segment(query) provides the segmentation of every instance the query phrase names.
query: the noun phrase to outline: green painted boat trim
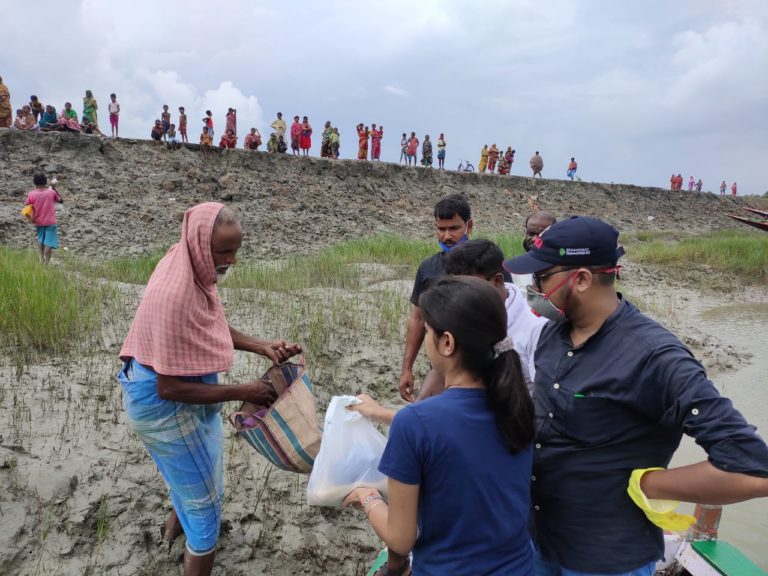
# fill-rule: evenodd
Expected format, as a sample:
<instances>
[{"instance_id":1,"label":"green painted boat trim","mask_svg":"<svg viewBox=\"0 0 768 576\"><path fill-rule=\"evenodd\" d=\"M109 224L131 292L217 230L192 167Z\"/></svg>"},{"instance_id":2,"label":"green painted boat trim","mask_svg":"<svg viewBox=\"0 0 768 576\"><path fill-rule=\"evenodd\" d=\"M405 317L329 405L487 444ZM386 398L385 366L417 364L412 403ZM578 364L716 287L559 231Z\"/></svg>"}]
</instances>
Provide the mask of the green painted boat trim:
<instances>
[{"instance_id":1,"label":"green painted boat trim","mask_svg":"<svg viewBox=\"0 0 768 576\"><path fill-rule=\"evenodd\" d=\"M717 540L715 541L698 541L690 543L692 548L724 576L768 576L768 572L764 571L756 565L739 550L726 542Z\"/></svg>"},{"instance_id":2,"label":"green painted boat trim","mask_svg":"<svg viewBox=\"0 0 768 576\"><path fill-rule=\"evenodd\" d=\"M367 576L371 576L380 568L386 564L388 557L388 551L389 550L385 549L380 552L373 565L367 574Z\"/></svg>"}]
</instances>

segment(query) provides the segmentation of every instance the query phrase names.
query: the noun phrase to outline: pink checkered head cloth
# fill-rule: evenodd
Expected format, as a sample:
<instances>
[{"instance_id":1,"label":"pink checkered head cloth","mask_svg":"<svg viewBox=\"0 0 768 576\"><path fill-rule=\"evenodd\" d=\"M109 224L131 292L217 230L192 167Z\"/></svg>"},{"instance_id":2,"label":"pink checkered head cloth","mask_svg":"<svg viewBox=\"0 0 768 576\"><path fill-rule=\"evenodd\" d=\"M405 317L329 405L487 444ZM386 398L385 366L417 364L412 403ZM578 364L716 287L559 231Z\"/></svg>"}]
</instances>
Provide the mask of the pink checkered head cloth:
<instances>
[{"instance_id":1,"label":"pink checkered head cloth","mask_svg":"<svg viewBox=\"0 0 768 576\"><path fill-rule=\"evenodd\" d=\"M197 205L185 211L179 243L171 247L156 267L149 281L120 354L121 359L135 358L141 364L150 367L159 374L170 376L196 376L229 370L233 361L234 347L217 289L215 268L211 248L211 239L215 220L223 204L210 202Z\"/></svg>"}]
</instances>

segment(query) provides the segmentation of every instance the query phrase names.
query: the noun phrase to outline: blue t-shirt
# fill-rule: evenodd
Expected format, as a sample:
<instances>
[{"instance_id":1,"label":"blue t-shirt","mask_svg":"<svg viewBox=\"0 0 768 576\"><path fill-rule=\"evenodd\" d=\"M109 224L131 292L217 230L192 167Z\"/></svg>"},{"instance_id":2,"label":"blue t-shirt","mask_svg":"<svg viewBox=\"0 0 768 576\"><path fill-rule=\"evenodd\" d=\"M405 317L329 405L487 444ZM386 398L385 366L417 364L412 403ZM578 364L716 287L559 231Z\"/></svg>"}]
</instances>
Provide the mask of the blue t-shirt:
<instances>
[{"instance_id":1,"label":"blue t-shirt","mask_svg":"<svg viewBox=\"0 0 768 576\"><path fill-rule=\"evenodd\" d=\"M450 388L442 394L403 408L395 416L379 469L384 475L407 484L419 484L418 538L414 548L413 575L529 576L533 573L531 548L527 525L529 515L532 456L530 447L514 455L503 445L484 389Z\"/></svg>"}]
</instances>

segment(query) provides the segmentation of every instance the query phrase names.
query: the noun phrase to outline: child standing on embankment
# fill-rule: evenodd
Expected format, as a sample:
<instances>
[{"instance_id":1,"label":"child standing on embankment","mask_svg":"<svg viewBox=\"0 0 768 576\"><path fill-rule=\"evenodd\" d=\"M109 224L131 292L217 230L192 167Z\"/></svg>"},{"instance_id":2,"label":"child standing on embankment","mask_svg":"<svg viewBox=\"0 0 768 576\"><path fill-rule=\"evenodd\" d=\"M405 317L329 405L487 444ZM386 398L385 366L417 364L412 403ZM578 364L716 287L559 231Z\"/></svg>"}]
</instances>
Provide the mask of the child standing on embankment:
<instances>
[{"instance_id":1,"label":"child standing on embankment","mask_svg":"<svg viewBox=\"0 0 768 576\"><path fill-rule=\"evenodd\" d=\"M55 203L63 203L62 198L56 190L47 185L47 178L43 173L34 174L33 181L35 188L29 192L25 201L25 206L31 205L33 209L33 221L36 227L37 239L39 247L40 259L43 264L48 264L53 250L58 248L58 235Z\"/></svg>"}]
</instances>

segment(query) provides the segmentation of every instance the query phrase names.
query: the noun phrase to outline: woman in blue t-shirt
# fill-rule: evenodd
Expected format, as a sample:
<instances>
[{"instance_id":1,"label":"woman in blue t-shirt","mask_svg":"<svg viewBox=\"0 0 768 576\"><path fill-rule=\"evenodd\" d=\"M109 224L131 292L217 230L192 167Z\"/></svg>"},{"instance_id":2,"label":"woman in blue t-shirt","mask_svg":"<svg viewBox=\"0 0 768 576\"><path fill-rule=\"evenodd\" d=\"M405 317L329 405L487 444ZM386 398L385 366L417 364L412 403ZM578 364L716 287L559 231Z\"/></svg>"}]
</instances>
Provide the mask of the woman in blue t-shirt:
<instances>
[{"instance_id":1,"label":"woman in blue t-shirt","mask_svg":"<svg viewBox=\"0 0 768 576\"><path fill-rule=\"evenodd\" d=\"M413 551L413 575L503 575L528 576L533 573L531 548L527 527L529 513L534 409L523 376L520 361L507 336L506 307L490 284L479 279L461 276L442 278L420 297L419 305L426 322L426 351L433 368L445 379L445 392L408 406L396 413L363 396L364 402L354 408L370 418L391 424L389 439L378 469L388 476L388 505L376 490L358 487L345 502L363 508L376 533L382 538L390 550L390 561L379 575L409 574L407 555Z\"/></svg>"}]
</instances>

